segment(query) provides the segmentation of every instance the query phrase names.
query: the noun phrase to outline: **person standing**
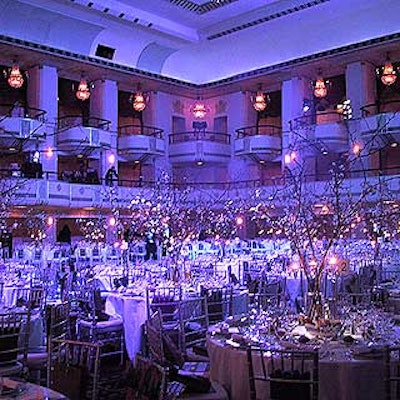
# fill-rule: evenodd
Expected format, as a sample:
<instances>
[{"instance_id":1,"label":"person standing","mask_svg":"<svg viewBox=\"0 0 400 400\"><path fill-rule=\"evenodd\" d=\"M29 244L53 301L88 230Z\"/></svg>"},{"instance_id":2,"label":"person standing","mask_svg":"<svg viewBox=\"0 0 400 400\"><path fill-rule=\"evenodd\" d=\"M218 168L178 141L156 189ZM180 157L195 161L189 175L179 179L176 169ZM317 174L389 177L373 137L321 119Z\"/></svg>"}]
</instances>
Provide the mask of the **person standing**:
<instances>
[{"instance_id":1,"label":"person standing","mask_svg":"<svg viewBox=\"0 0 400 400\"><path fill-rule=\"evenodd\" d=\"M118 180L118 174L117 174L115 166L111 166L106 173L105 177L105 181L106 185L111 186L115 185L114 184L114 180Z\"/></svg>"}]
</instances>

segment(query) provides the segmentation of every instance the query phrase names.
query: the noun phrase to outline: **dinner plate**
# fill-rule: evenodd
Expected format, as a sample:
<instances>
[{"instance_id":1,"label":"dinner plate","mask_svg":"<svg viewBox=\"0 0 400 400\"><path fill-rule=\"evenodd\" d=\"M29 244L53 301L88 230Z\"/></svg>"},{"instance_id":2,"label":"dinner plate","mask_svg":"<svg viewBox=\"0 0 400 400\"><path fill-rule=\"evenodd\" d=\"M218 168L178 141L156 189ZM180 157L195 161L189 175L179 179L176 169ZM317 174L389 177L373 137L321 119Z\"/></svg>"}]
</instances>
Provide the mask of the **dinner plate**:
<instances>
[{"instance_id":1,"label":"dinner plate","mask_svg":"<svg viewBox=\"0 0 400 400\"><path fill-rule=\"evenodd\" d=\"M16 385L12 384L11 385L5 384L3 385L0 396L0 399L13 398L15 398L24 392L26 388L24 384L19 383L14 384Z\"/></svg>"}]
</instances>

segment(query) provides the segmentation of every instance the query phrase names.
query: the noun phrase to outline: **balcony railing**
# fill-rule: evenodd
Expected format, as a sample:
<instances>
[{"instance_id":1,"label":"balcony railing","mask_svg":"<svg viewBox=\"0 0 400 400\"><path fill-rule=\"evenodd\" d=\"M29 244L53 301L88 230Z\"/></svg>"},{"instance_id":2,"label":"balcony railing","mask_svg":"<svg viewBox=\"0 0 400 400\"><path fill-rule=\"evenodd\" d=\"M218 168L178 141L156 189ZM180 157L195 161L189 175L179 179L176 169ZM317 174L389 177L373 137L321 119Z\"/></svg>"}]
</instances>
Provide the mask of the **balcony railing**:
<instances>
[{"instance_id":1,"label":"balcony railing","mask_svg":"<svg viewBox=\"0 0 400 400\"><path fill-rule=\"evenodd\" d=\"M276 136L280 137L282 132L282 130L281 126L273 125L254 125L256 126L251 126L240 128L236 130L237 138L238 139L244 138L244 137L261 135L272 136Z\"/></svg>"},{"instance_id":2,"label":"balcony railing","mask_svg":"<svg viewBox=\"0 0 400 400\"><path fill-rule=\"evenodd\" d=\"M229 181L221 182L209 182L205 181L199 182L192 181L178 182L171 182L167 184L163 184L164 187L168 187L176 189L180 189L188 187L192 187L207 188L207 187L224 189L229 188L249 188L263 186L276 186L290 184L293 179L289 174L283 174L282 175L272 176L254 180ZM353 177L372 178L374 177L400 175L400 166L398 167L365 169L359 170L350 170L346 171L346 178L349 179ZM150 181L139 178L134 180L130 179L125 179L119 176L118 181L114 180L114 184L123 187L153 187L159 183L159 181ZM303 178L303 182L311 182L326 181L330 180L333 176L327 172L326 173L306 174ZM100 178L100 183L104 185L106 180ZM47 176L45 172L43 176Z\"/></svg>"},{"instance_id":3,"label":"balcony railing","mask_svg":"<svg viewBox=\"0 0 400 400\"><path fill-rule=\"evenodd\" d=\"M313 115L306 115L296 118L290 122L291 128L295 130L314 125L319 125L333 123L338 123L343 122L343 114L336 111L325 111L323 112L318 112Z\"/></svg>"},{"instance_id":4,"label":"balcony railing","mask_svg":"<svg viewBox=\"0 0 400 400\"><path fill-rule=\"evenodd\" d=\"M187 132L174 133L169 136L169 143L174 144L187 142L194 141L206 141L230 145L230 135L225 133L216 132L208 131L189 131Z\"/></svg>"},{"instance_id":5,"label":"balcony railing","mask_svg":"<svg viewBox=\"0 0 400 400\"><path fill-rule=\"evenodd\" d=\"M0 104L0 122L8 118L28 118L36 120L40 122L44 122L45 120L46 111L39 109L30 107L26 107L19 104Z\"/></svg>"},{"instance_id":6,"label":"balcony railing","mask_svg":"<svg viewBox=\"0 0 400 400\"><path fill-rule=\"evenodd\" d=\"M59 130L63 130L68 129L79 126L90 127L104 130L108 131L110 128L111 121L95 117L84 117L80 115L73 115L69 116L65 116L58 118L57 125Z\"/></svg>"},{"instance_id":7,"label":"balcony railing","mask_svg":"<svg viewBox=\"0 0 400 400\"><path fill-rule=\"evenodd\" d=\"M400 110L400 100L395 100L391 101L378 101L374 103L368 104L361 107L362 116L365 117L383 113L392 113L399 112Z\"/></svg>"},{"instance_id":8,"label":"balcony railing","mask_svg":"<svg viewBox=\"0 0 400 400\"><path fill-rule=\"evenodd\" d=\"M162 139L163 135L163 129L161 129L156 127L141 125L125 125L118 128L118 134L119 136L123 136L140 135L153 137L157 138Z\"/></svg>"}]
</instances>

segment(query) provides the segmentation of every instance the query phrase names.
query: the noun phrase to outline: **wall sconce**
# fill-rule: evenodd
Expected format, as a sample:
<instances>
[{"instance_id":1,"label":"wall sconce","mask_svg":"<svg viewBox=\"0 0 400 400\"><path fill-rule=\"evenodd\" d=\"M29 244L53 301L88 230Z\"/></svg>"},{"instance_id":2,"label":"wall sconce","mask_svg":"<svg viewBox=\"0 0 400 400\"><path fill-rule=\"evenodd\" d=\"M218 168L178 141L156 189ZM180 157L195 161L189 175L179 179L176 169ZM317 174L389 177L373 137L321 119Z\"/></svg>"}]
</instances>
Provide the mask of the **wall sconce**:
<instances>
[{"instance_id":1,"label":"wall sconce","mask_svg":"<svg viewBox=\"0 0 400 400\"><path fill-rule=\"evenodd\" d=\"M290 153L286 153L284 157L284 162L285 164L289 164L297 160L297 155L295 151L291 151Z\"/></svg>"},{"instance_id":2,"label":"wall sconce","mask_svg":"<svg viewBox=\"0 0 400 400\"><path fill-rule=\"evenodd\" d=\"M24 83L24 79L19 67L17 63L14 60L12 68L7 71L7 70L4 71L4 75L10 87L17 89L21 88L22 87Z\"/></svg>"},{"instance_id":3,"label":"wall sconce","mask_svg":"<svg viewBox=\"0 0 400 400\"><path fill-rule=\"evenodd\" d=\"M85 101L89 99L91 93L90 92L89 84L88 81L83 78L83 76L82 76L77 90L75 94L77 99L83 101Z\"/></svg>"},{"instance_id":4,"label":"wall sconce","mask_svg":"<svg viewBox=\"0 0 400 400\"><path fill-rule=\"evenodd\" d=\"M376 72L378 76L380 76L381 81L384 85L389 86L395 83L397 79L396 70L390 60L389 55L388 53L387 56L384 66L381 68L377 68Z\"/></svg>"}]
</instances>

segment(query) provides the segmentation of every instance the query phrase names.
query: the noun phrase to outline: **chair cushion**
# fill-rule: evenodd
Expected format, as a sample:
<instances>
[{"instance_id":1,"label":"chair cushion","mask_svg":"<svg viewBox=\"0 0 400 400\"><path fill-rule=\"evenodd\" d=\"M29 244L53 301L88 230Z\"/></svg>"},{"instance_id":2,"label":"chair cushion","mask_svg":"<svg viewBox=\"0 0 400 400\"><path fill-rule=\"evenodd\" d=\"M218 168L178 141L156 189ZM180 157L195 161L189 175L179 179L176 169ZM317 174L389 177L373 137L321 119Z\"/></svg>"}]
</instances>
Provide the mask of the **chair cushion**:
<instances>
[{"instance_id":1,"label":"chair cushion","mask_svg":"<svg viewBox=\"0 0 400 400\"><path fill-rule=\"evenodd\" d=\"M116 318L114 319L110 319L107 321L102 321L97 323L96 325L96 329L100 329L117 328L122 328L123 324L123 323L122 319Z\"/></svg>"},{"instance_id":2,"label":"chair cushion","mask_svg":"<svg viewBox=\"0 0 400 400\"><path fill-rule=\"evenodd\" d=\"M40 352L38 353L28 353L27 360L28 369L29 368L43 366L47 364L48 354L47 352Z\"/></svg>"},{"instance_id":3,"label":"chair cushion","mask_svg":"<svg viewBox=\"0 0 400 400\"><path fill-rule=\"evenodd\" d=\"M122 319L118 318L113 318L106 321L101 321L96 323L95 326L96 329L98 329L119 328L123 326L123 322ZM84 327L91 328L94 324L90 321L85 320L81 319L83 320L79 320L79 325L83 326Z\"/></svg>"}]
</instances>

